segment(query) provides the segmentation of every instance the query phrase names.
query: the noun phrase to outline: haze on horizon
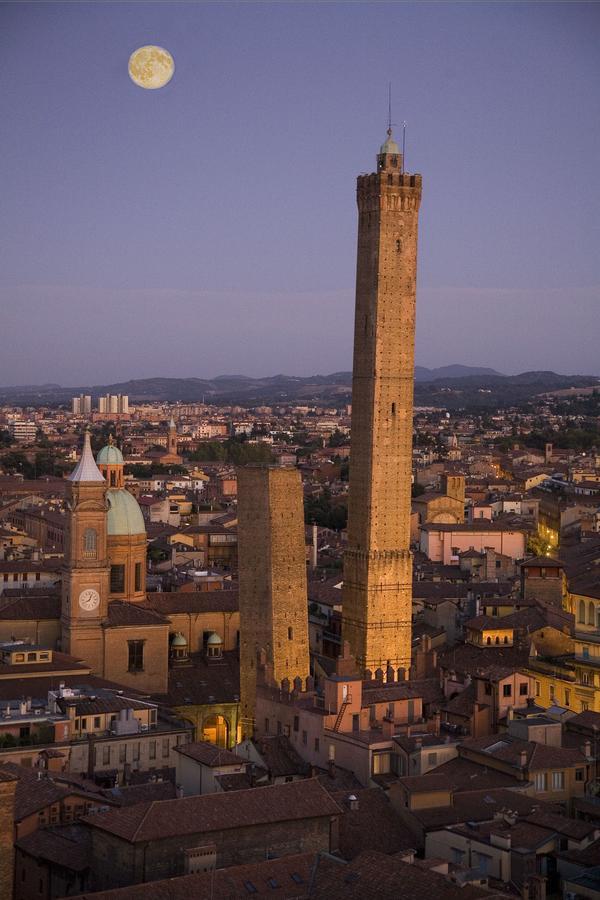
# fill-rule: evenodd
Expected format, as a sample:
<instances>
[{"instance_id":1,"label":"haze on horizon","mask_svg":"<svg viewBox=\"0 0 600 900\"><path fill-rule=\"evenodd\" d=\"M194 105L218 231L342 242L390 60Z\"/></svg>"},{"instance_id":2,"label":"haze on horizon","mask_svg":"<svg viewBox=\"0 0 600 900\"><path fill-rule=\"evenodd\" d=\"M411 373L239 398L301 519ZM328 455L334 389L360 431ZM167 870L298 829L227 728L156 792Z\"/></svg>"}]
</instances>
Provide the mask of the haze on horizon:
<instances>
[{"instance_id":1,"label":"haze on horizon","mask_svg":"<svg viewBox=\"0 0 600 900\"><path fill-rule=\"evenodd\" d=\"M143 377L210 377L232 372L253 376L326 374L351 368L356 234L355 177L374 168L376 150L385 136L388 81L394 85L394 122L408 121L407 170L422 173L416 363L432 368L454 363L491 367L508 374L537 369L600 375L597 350L600 295L600 185L596 170L600 152L600 5L583 3L403 4L83 4L1 3L3 50L0 59L5 238L0 249L0 384L102 385ZM126 62L133 49L158 42L173 54L177 72L165 89L144 92L129 80Z\"/></svg>"}]
</instances>

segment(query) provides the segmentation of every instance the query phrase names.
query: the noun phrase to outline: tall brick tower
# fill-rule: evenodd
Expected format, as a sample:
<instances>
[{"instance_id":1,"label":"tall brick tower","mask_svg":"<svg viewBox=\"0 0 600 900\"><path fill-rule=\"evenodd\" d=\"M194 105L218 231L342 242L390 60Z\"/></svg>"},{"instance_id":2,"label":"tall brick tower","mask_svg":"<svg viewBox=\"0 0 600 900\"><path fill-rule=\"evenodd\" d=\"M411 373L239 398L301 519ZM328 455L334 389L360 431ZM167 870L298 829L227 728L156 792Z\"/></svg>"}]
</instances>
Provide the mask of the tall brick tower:
<instances>
[{"instance_id":1,"label":"tall brick tower","mask_svg":"<svg viewBox=\"0 0 600 900\"><path fill-rule=\"evenodd\" d=\"M404 173L402 156L389 128L388 136L377 157L377 173L357 177L357 199L359 213L352 400L352 440L349 495L348 549L344 557L343 638L348 641L361 670L409 668L411 657L412 567L410 536L413 396L418 214L421 196L421 176Z\"/></svg>"},{"instance_id":2,"label":"tall brick tower","mask_svg":"<svg viewBox=\"0 0 600 900\"><path fill-rule=\"evenodd\" d=\"M110 569L107 546L107 484L94 459L90 442L90 433L86 430L82 455L75 469L67 479L67 522L64 564L62 570L62 637L61 650L81 658L91 665L93 673L102 675L104 671L103 623L107 617Z\"/></svg>"},{"instance_id":3,"label":"tall brick tower","mask_svg":"<svg viewBox=\"0 0 600 900\"><path fill-rule=\"evenodd\" d=\"M274 682L280 685L286 677L292 683L297 676L304 682L309 675L309 661L306 562L302 490L300 474L296 469L249 466L238 469L238 554L240 621L241 640L240 647L241 715L243 735L250 738L254 730L257 677L257 662L260 655L269 667Z\"/></svg>"}]
</instances>

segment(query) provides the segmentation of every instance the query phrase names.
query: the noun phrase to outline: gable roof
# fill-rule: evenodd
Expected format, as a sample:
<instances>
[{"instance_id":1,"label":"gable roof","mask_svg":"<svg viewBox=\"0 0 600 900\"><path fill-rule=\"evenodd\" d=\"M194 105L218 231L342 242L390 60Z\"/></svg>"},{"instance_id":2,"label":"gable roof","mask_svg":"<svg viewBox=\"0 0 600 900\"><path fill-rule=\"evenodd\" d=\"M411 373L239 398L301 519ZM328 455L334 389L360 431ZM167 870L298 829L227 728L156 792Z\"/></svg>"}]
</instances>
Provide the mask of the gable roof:
<instances>
[{"instance_id":1,"label":"gable roof","mask_svg":"<svg viewBox=\"0 0 600 900\"><path fill-rule=\"evenodd\" d=\"M108 832L130 843L156 841L188 834L209 834L213 832L251 826L337 815L342 811L316 778L281 784L228 793L209 794L177 799L144 803L130 807L111 810L86 817L84 821L92 827Z\"/></svg>"}]
</instances>

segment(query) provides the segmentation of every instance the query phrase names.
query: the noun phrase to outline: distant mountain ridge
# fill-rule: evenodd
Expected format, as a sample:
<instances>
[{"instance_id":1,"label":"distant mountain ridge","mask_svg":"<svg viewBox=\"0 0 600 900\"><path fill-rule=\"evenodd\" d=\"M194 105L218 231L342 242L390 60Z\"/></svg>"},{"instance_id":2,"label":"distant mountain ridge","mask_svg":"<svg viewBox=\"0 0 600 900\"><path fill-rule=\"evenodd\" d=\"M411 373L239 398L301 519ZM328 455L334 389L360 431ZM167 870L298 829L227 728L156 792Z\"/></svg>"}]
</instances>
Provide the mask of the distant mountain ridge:
<instances>
[{"instance_id":1,"label":"distant mountain ridge","mask_svg":"<svg viewBox=\"0 0 600 900\"><path fill-rule=\"evenodd\" d=\"M132 403L155 402L203 402L251 406L295 402L303 404L315 403L329 405L351 402L352 372L336 372L328 375L292 376L282 374L261 378L239 375L222 375L211 379L189 378L158 378L136 379L108 385L65 387L54 384L17 386L0 388L0 403L32 406L64 404L80 393L91 394L93 398L108 393L128 394ZM433 369L417 366L415 370L415 400L418 404L456 408L467 405L489 406L523 402L545 391L600 385L600 379L593 376L565 376L550 371L530 372L508 376L486 367L473 367L456 364Z\"/></svg>"}]
</instances>

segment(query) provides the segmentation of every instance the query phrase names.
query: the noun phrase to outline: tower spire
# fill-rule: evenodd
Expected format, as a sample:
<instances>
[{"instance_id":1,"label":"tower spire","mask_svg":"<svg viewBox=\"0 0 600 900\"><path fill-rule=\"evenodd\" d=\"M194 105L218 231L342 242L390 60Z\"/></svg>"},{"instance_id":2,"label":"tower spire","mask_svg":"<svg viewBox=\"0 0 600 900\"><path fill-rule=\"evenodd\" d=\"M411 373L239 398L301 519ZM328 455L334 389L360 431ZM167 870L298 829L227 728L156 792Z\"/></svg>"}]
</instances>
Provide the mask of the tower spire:
<instances>
[{"instance_id":1,"label":"tower spire","mask_svg":"<svg viewBox=\"0 0 600 900\"><path fill-rule=\"evenodd\" d=\"M67 479L73 482L88 482L103 483L105 480L102 474L98 468L95 461L91 446L91 438L89 426L85 429L84 445L82 454L78 463L74 470Z\"/></svg>"}]
</instances>

